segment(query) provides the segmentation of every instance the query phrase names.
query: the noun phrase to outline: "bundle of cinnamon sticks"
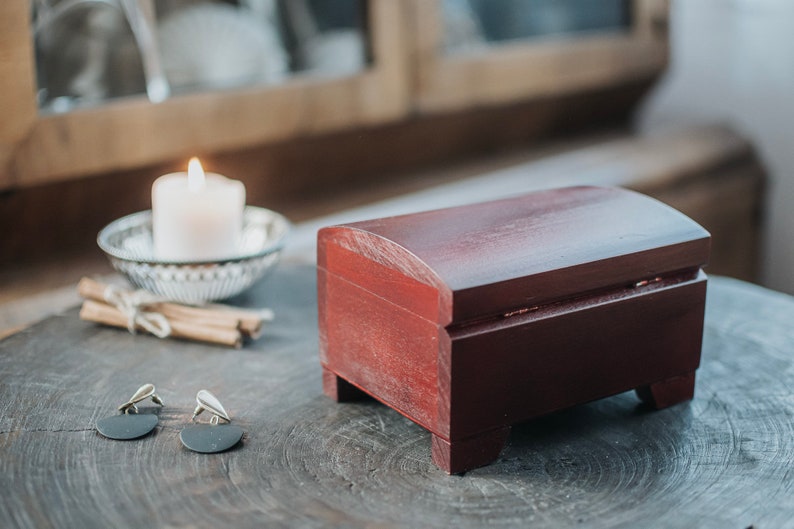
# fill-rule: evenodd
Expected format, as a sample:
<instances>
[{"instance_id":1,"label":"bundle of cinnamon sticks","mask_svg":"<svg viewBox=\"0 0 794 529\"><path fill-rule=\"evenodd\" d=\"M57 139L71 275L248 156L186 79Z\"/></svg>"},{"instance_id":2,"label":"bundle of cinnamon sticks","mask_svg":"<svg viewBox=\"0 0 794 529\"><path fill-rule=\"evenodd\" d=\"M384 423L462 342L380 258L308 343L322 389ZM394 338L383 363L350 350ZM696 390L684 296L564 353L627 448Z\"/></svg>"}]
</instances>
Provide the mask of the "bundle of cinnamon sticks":
<instances>
[{"instance_id":1,"label":"bundle of cinnamon sticks","mask_svg":"<svg viewBox=\"0 0 794 529\"><path fill-rule=\"evenodd\" d=\"M244 338L256 339L261 333L263 322L273 320L273 312L267 309L250 310L215 304L199 307L190 306L158 300L141 305L138 309L146 313L160 314L165 317L170 328L168 336L241 348ZM133 291L119 289L89 278L82 278L78 285L78 293L84 300L80 314L80 319L117 327L130 328L130 316L109 301L108 289L112 288L124 295L134 295ZM146 330L133 320L132 327L139 331Z\"/></svg>"}]
</instances>

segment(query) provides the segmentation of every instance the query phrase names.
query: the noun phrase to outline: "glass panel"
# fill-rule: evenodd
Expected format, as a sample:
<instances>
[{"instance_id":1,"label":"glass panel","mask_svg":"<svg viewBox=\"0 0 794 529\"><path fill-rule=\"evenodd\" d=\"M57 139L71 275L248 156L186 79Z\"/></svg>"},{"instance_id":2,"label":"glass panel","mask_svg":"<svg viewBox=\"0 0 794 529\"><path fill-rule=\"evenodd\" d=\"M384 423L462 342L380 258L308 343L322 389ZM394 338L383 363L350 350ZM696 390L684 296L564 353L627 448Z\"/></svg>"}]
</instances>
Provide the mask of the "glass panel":
<instances>
[{"instance_id":1,"label":"glass panel","mask_svg":"<svg viewBox=\"0 0 794 529\"><path fill-rule=\"evenodd\" d=\"M520 39L530 39L548 36L609 31L627 31L631 24L631 0L443 0L444 36L444 47L447 51L456 52L475 49L484 45Z\"/></svg>"},{"instance_id":2,"label":"glass panel","mask_svg":"<svg viewBox=\"0 0 794 529\"><path fill-rule=\"evenodd\" d=\"M178 93L278 83L298 73L335 76L352 74L366 68L369 58L366 31L366 0L220 0L199 2L186 0L31 0L40 111L59 112L133 94L147 94L150 100L158 102Z\"/></svg>"}]
</instances>

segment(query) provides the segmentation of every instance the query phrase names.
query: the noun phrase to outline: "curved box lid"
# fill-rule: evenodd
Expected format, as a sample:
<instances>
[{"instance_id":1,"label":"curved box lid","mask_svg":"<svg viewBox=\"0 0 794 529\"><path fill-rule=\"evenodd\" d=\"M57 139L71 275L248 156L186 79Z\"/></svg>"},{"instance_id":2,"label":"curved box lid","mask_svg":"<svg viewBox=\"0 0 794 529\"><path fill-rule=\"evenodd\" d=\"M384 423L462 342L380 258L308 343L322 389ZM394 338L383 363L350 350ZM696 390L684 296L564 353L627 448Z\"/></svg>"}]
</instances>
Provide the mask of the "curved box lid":
<instances>
[{"instance_id":1,"label":"curved box lid","mask_svg":"<svg viewBox=\"0 0 794 529\"><path fill-rule=\"evenodd\" d=\"M629 287L640 281L698 269L707 263L711 237L705 229L678 211L650 197L620 188L572 187L538 192L501 200L354 223L322 229L318 236L318 266L327 268L326 244L334 244L438 291L438 315L425 315L444 325L485 318L519 309L538 306L611 288ZM389 298L387 287L380 295ZM404 301L391 300L404 307Z\"/></svg>"}]
</instances>

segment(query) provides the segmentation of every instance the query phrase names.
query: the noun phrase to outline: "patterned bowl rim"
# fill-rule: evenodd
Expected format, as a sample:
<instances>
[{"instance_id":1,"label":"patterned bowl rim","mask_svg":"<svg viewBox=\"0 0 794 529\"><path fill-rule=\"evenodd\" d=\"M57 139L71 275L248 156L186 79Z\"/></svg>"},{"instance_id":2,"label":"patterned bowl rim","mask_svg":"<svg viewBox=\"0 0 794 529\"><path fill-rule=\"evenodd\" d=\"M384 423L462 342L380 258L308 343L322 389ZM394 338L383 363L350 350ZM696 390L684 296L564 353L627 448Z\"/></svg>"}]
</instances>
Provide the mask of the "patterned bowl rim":
<instances>
[{"instance_id":1,"label":"patterned bowl rim","mask_svg":"<svg viewBox=\"0 0 794 529\"><path fill-rule=\"evenodd\" d=\"M152 214L151 210L140 211L120 218L113 221L100 230L97 236L97 244L104 253L114 259L124 262L146 264L153 266L212 265L222 265L228 263L238 263L266 256L282 250L286 242L291 226L290 222L282 215L269 209L252 206L245 206L244 215L244 227L259 226L263 229L267 228L268 234L260 247L253 251L219 260L167 260L159 259L152 255L145 258L133 255L129 251L111 243L113 237L128 231L137 230L151 231Z\"/></svg>"}]
</instances>

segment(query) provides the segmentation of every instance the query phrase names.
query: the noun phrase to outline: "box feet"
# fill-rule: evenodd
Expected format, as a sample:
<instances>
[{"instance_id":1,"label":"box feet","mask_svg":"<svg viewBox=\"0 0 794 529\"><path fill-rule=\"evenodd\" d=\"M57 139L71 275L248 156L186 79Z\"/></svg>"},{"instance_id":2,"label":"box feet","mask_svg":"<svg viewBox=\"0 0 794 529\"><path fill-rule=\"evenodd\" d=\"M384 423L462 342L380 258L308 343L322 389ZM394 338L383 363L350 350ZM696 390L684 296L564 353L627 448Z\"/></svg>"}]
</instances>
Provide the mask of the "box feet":
<instances>
[{"instance_id":1,"label":"box feet","mask_svg":"<svg viewBox=\"0 0 794 529\"><path fill-rule=\"evenodd\" d=\"M686 374L667 379L644 386L639 387L635 390L639 398L656 409L662 409L687 400L691 400L694 396L695 378L695 373L691 372Z\"/></svg>"},{"instance_id":2,"label":"box feet","mask_svg":"<svg viewBox=\"0 0 794 529\"><path fill-rule=\"evenodd\" d=\"M322 379L324 393L329 397L338 402L347 402L359 400L366 398L367 394L323 366Z\"/></svg>"},{"instance_id":3,"label":"box feet","mask_svg":"<svg viewBox=\"0 0 794 529\"><path fill-rule=\"evenodd\" d=\"M434 434L432 435L431 454L433 462L443 470L450 474L455 474L486 465L496 460L503 448L509 435L510 426L502 428L462 440L448 441Z\"/></svg>"}]
</instances>

